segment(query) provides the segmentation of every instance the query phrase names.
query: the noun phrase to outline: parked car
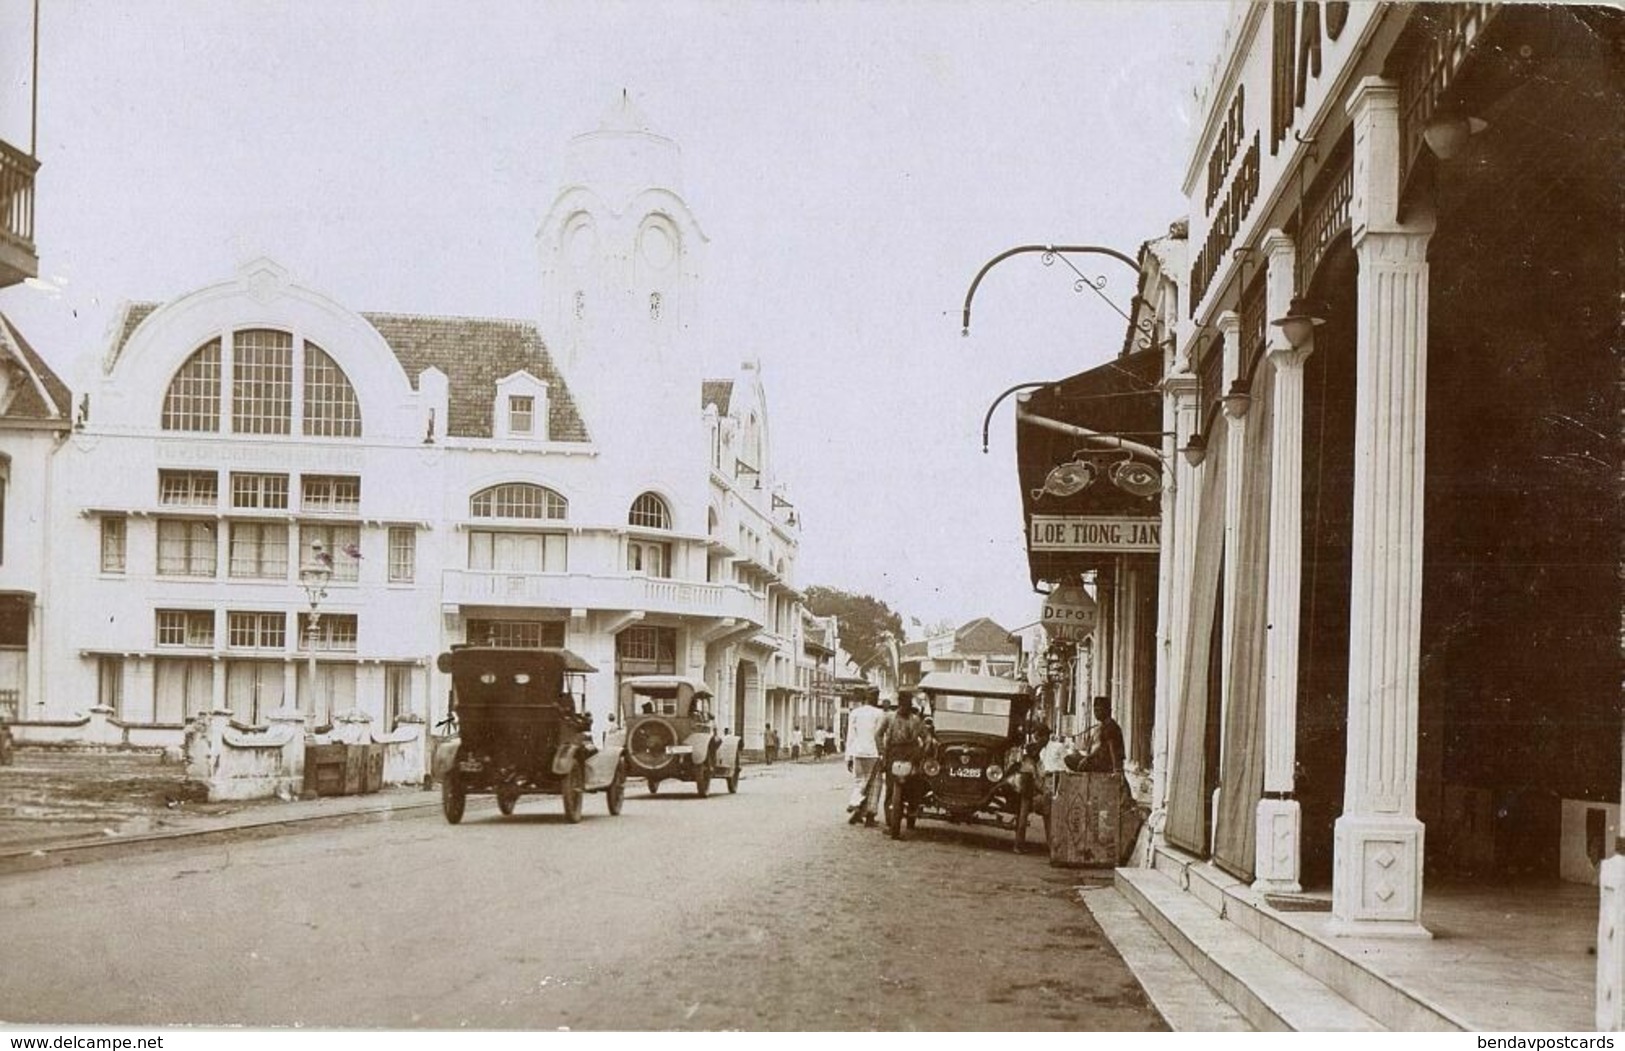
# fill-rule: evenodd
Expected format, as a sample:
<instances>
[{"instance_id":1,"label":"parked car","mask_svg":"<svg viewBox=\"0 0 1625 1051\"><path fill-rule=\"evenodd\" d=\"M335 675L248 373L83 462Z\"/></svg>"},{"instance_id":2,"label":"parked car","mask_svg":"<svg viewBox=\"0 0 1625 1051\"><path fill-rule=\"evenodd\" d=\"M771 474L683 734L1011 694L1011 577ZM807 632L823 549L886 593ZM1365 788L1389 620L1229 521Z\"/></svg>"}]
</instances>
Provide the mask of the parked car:
<instances>
[{"instance_id":1,"label":"parked car","mask_svg":"<svg viewBox=\"0 0 1625 1051\"><path fill-rule=\"evenodd\" d=\"M590 714L584 709L585 675L597 670L577 655L560 648L524 649L460 646L438 656L437 667L452 676L453 694L449 720L456 734L435 747L431 771L441 786L444 817L454 825L463 819L468 794L494 794L501 814L512 814L520 797L529 794L562 795L565 818L573 824L582 820L584 794L602 791L613 816L621 812L626 780L625 730L612 724L605 729L601 746L592 739Z\"/></svg>"},{"instance_id":2,"label":"parked car","mask_svg":"<svg viewBox=\"0 0 1625 1051\"><path fill-rule=\"evenodd\" d=\"M924 781L916 816L951 822L990 825L1014 831L1017 851L1024 849L1029 818L1038 806L1036 767L1024 753L1032 697L1026 685L1011 678L931 671L918 683L933 722L936 745L920 764Z\"/></svg>"},{"instance_id":3,"label":"parked car","mask_svg":"<svg viewBox=\"0 0 1625 1051\"><path fill-rule=\"evenodd\" d=\"M729 793L738 792L742 740L737 734L718 734L712 708L712 693L701 679L672 675L650 675L625 678L620 687L620 717L626 732L630 775L645 777L651 795L667 780L693 782L698 797L707 797L713 776L725 777Z\"/></svg>"}]
</instances>

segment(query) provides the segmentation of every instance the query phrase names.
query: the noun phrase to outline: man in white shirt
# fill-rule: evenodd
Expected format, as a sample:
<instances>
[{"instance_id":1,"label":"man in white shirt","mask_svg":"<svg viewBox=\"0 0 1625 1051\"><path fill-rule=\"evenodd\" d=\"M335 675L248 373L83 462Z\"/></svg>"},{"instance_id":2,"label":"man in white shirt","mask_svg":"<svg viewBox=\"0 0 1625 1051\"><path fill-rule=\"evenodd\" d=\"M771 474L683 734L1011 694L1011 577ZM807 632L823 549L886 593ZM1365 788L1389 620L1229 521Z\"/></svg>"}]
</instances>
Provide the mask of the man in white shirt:
<instances>
[{"instance_id":1,"label":"man in white shirt","mask_svg":"<svg viewBox=\"0 0 1625 1051\"><path fill-rule=\"evenodd\" d=\"M861 705L850 713L845 748L848 769L855 779L849 799L850 824L874 825L878 811L881 780L877 775L879 752L876 736L884 714L879 705L879 690L871 686L864 689Z\"/></svg>"}]
</instances>

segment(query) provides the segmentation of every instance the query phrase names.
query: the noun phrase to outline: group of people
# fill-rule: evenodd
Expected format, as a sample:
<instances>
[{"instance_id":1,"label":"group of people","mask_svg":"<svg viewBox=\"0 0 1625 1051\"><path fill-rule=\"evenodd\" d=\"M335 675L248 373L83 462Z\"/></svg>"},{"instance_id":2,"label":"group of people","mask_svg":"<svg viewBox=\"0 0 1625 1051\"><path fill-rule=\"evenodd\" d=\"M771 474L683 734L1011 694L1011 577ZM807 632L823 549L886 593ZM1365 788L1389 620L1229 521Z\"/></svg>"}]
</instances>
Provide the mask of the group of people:
<instances>
[{"instance_id":1,"label":"group of people","mask_svg":"<svg viewBox=\"0 0 1625 1051\"><path fill-rule=\"evenodd\" d=\"M789 737L790 743L787 752L778 732L770 723L764 727L764 760L769 765L786 756L792 760L799 760L804 749L817 760L833 751L835 743L835 733L822 727L815 729L810 742L805 741L799 726L792 727Z\"/></svg>"},{"instance_id":2,"label":"group of people","mask_svg":"<svg viewBox=\"0 0 1625 1051\"><path fill-rule=\"evenodd\" d=\"M875 825L884 798L899 792L901 806L886 832L893 838L901 838L903 822L914 828L914 813L925 790L924 778L912 776L935 751L937 744L932 720L917 709L914 696L904 692L892 712L880 708L878 689L870 688L861 696L861 703L849 716L845 753L853 784L847 807L849 824ZM1123 772L1125 751L1122 729L1112 716L1110 698L1098 695L1092 702L1094 725L1070 744L1053 736L1051 729L1041 722L1030 727L1024 752L1035 772L1048 777L1064 772Z\"/></svg>"},{"instance_id":3,"label":"group of people","mask_svg":"<svg viewBox=\"0 0 1625 1051\"><path fill-rule=\"evenodd\" d=\"M849 823L873 826L881 809L883 793L900 793L902 811L886 831L895 839L901 836L902 817L906 812L908 828L914 825L913 811L925 786L920 778L903 775L902 770L917 770L936 747L932 721L915 708L913 695L902 694L894 711L887 712L880 707L878 690L872 687L864 692L860 706L849 715L846 749L847 766L855 781L848 806Z\"/></svg>"}]
</instances>

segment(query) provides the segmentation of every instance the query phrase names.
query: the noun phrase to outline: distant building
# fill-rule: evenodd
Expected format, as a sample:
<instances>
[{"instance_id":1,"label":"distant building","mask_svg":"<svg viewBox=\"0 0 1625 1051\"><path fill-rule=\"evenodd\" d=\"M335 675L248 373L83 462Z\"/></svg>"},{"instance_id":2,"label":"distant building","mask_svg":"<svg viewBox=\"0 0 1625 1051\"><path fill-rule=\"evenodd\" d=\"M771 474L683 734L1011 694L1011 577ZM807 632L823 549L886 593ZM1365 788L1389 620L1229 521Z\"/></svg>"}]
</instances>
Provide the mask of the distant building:
<instances>
[{"instance_id":1,"label":"distant building","mask_svg":"<svg viewBox=\"0 0 1625 1051\"><path fill-rule=\"evenodd\" d=\"M971 621L952 631L904 644L900 650L899 684L904 690L916 686L924 675L934 671L1015 677L1021 646L1008 631L989 618L982 617Z\"/></svg>"}]
</instances>

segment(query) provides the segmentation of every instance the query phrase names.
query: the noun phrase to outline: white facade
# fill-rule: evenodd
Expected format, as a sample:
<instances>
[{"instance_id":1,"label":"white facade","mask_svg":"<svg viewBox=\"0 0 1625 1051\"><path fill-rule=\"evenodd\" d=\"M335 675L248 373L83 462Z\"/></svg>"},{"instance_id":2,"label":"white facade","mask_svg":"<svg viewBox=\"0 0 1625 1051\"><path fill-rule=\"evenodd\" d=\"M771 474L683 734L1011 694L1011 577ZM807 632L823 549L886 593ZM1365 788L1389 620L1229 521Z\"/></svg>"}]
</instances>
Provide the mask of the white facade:
<instances>
[{"instance_id":1,"label":"white facade","mask_svg":"<svg viewBox=\"0 0 1625 1051\"><path fill-rule=\"evenodd\" d=\"M571 183L560 190L540 229L542 329L523 321L358 313L300 285L272 261L255 261L232 278L160 306L129 307L90 396L94 411L53 460L51 542L77 554L49 562L54 601L43 659L54 683L31 717L62 720L101 703L125 723L181 729L197 712L226 709L246 724L287 703L318 725L352 707L387 725L407 712L441 720L450 684L432 662L450 644L565 645L595 665L587 700L600 725L614 707L616 675L659 671L706 676L728 713L737 695L747 744L759 748L769 689L793 686L798 596L790 586L799 536L767 457L767 410L755 366L746 366L721 405L702 405L702 341L694 325L701 233L678 193L676 144L652 132L623 98L598 129L570 143ZM319 539L333 570L317 621L315 684L308 669L308 599L298 574ZM734 472L736 454L753 472Z\"/></svg>"}]
</instances>

